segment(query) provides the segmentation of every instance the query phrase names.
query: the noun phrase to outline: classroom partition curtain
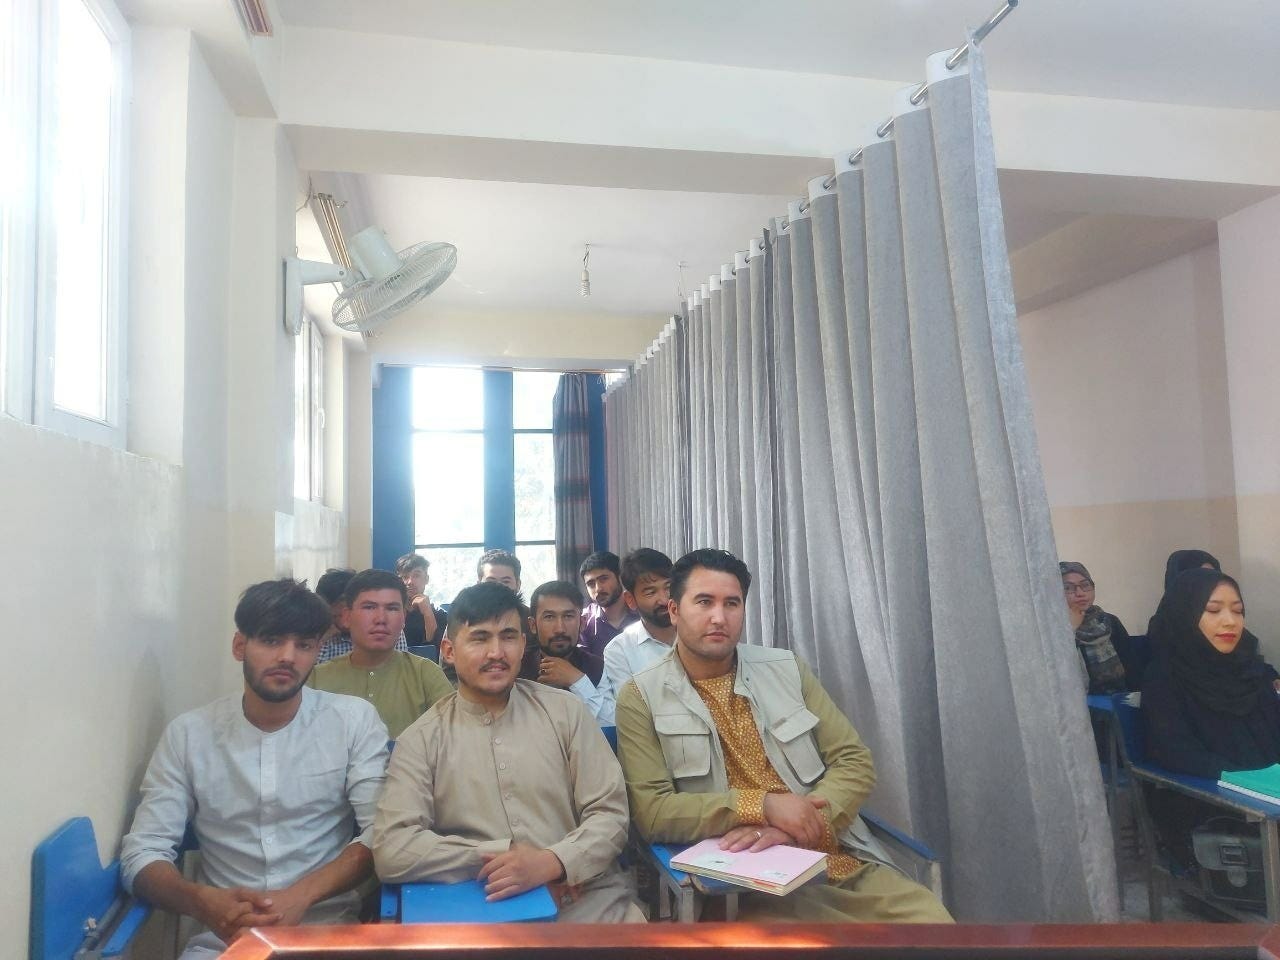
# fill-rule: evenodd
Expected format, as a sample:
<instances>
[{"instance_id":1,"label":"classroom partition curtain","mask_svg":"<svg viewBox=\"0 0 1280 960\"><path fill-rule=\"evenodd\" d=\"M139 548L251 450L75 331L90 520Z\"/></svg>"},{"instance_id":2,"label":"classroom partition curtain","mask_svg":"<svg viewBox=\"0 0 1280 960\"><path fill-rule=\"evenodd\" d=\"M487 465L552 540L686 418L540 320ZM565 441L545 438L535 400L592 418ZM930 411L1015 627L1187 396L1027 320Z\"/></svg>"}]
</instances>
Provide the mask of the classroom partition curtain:
<instances>
[{"instance_id":1,"label":"classroom partition curtain","mask_svg":"<svg viewBox=\"0 0 1280 960\"><path fill-rule=\"evenodd\" d=\"M714 544L743 556L756 577L748 604L747 640L790 648L810 663L874 751L879 782L869 808L932 845L943 857L948 906L966 921L1084 921L1116 918L1115 870L1099 770L1065 610L1017 332L981 57L973 44L967 61L948 71L943 54L929 59L927 95L917 104L898 96L891 132L838 159L835 175L810 182L809 193L705 285L606 401L614 547L654 546L677 556L687 548Z\"/></svg>"},{"instance_id":2,"label":"classroom partition curtain","mask_svg":"<svg viewBox=\"0 0 1280 960\"><path fill-rule=\"evenodd\" d=\"M552 431L554 466L555 539L557 578L573 583L577 582L579 565L594 549L593 515L590 476L590 418L587 374L567 373L560 376L553 400Z\"/></svg>"}]
</instances>

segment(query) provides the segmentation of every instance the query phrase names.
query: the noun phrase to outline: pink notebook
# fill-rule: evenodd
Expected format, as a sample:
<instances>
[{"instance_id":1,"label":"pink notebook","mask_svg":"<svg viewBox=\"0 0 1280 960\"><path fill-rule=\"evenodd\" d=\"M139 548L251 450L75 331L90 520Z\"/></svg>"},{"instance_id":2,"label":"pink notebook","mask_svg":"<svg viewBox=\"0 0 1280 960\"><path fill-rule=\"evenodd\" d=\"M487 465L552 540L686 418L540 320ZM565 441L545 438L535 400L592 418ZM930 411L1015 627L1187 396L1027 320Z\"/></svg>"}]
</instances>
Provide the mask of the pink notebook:
<instances>
[{"instance_id":1,"label":"pink notebook","mask_svg":"<svg viewBox=\"0 0 1280 960\"><path fill-rule=\"evenodd\" d=\"M755 890L783 896L826 871L826 853L784 845L777 845L756 853L745 851L734 853L719 849L720 838L711 838L700 842L671 858L671 866L685 872L717 879L745 886Z\"/></svg>"}]
</instances>

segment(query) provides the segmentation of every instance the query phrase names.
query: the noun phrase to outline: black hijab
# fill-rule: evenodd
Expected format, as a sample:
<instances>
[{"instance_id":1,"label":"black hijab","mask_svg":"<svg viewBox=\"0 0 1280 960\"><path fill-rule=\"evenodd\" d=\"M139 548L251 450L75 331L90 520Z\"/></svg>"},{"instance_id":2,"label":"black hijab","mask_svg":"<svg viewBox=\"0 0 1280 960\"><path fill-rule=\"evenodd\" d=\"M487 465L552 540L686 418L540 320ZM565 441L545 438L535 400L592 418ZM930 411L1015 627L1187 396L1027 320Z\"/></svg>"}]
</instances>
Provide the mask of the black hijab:
<instances>
[{"instance_id":1,"label":"black hijab","mask_svg":"<svg viewBox=\"0 0 1280 960\"><path fill-rule=\"evenodd\" d=\"M1196 549L1176 550L1168 557L1164 579L1164 589L1166 593L1170 590L1179 574L1190 569L1200 568L1207 564L1215 571L1221 571L1221 564L1213 555L1205 551Z\"/></svg>"},{"instance_id":2,"label":"black hijab","mask_svg":"<svg viewBox=\"0 0 1280 960\"><path fill-rule=\"evenodd\" d=\"M1198 565L1177 575L1162 599L1152 622L1152 639L1168 662L1173 681L1195 701L1213 711L1243 717L1256 709L1260 696L1271 686L1260 672L1257 638L1244 630L1234 651L1225 654L1215 649L1201 631L1199 624L1210 596L1221 583L1230 584L1239 594L1239 586L1233 578L1216 570L1201 569Z\"/></svg>"}]
</instances>

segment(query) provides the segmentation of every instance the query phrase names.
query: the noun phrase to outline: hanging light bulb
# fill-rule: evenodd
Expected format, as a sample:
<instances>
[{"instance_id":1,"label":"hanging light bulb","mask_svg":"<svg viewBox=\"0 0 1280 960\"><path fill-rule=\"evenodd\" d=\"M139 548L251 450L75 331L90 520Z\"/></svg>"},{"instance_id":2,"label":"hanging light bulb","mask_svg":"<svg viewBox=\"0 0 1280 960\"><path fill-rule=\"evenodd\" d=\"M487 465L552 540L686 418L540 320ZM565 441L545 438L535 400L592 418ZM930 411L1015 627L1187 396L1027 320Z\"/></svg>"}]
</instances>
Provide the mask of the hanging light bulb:
<instances>
[{"instance_id":1,"label":"hanging light bulb","mask_svg":"<svg viewBox=\"0 0 1280 960\"><path fill-rule=\"evenodd\" d=\"M589 243L586 243L583 261L583 267L580 282L580 295L583 297L589 297L591 293L590 277L588 268L590 248Z\"/></svg>"}]
</instances>

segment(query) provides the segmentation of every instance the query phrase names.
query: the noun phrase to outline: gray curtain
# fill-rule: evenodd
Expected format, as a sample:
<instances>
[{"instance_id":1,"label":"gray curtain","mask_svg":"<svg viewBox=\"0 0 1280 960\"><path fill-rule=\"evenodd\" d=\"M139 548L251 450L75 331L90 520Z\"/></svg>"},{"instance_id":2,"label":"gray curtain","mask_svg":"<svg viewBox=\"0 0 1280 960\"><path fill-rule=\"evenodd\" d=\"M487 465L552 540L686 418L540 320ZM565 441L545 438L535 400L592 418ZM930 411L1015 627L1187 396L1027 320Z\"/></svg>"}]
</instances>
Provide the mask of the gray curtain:
<instances>
[{"instance_id":1,"label":"gray curtain","mask_svg":"<svg viewBox=\"0 0 1280 960\"><path fill-rule=\"evenodd\" d=\"M694 296L640 363L606 395L611 503L617 547L655 546L677 556L692 546L721 545L741 555L755 575L746 628L748 641L791 648L812 665L874 751L880 780L869 808L932 845L943 856L948 906L967 921L1090 921L1116 918L1115 868L1099 771L1063 599L1016 325L981 56L977 49L953 72L930 57L928 94L917 106L897 97L891 134L866 144L856 162L838 157L836 176L811 181L808 193Z\"/></svg>"},{"instance_id":2,"label":"gray curtain","mask_svg":"<svg viewBox=\"0 0 1280 960\"><path fill-rule=\"evenodd\" d=\"M579 565L594 549L594 538L590 481L590 446L588 389L587 374L569 373L561 375L553 400L552 427L554 470L555 539L557 575L562 581L577 582Z\"/></svg>"}]
</instances>

